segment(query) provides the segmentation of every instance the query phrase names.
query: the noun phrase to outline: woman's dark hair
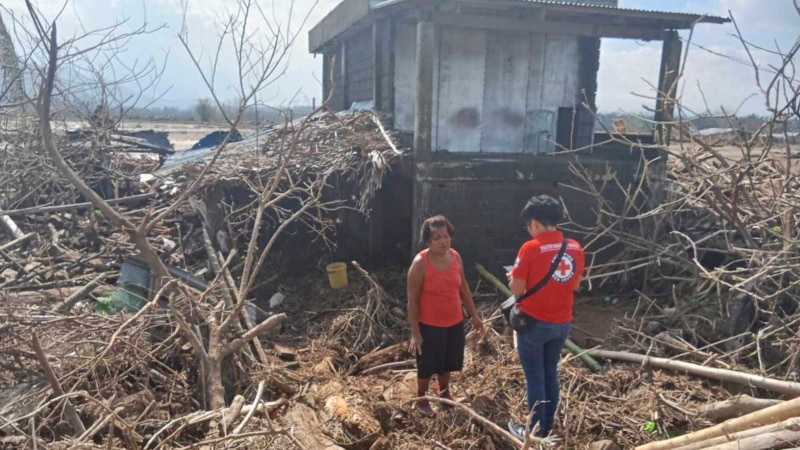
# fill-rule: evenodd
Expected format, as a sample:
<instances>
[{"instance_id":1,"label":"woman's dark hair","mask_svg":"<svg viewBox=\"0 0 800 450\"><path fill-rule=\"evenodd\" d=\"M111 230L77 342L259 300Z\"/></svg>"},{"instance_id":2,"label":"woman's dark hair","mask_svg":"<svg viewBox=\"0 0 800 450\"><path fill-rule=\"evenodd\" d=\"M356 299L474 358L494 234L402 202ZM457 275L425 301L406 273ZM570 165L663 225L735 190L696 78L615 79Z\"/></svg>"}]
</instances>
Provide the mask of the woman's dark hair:
<instances>
[{"instance_id":1,"label":"woman's dark hair","mask_svg":"<svg viewBox=\"0 0 800 450\"><path fill-rule=\"evenodd\" d=\"M531 198L523 208L520 215L527 225L531 220L535 220L539 222L544 226L548 227L557 225L561 221L562 209L561 203L553 197L546 195L539 195Z\"/></svg>"},{"instance_id":2,"label":"woman's dark hair","mask_svg":"<svg viewBox=\"0 0 800 450\"><path fill-rule=\"evenodd\" d=\"M454 228L450 221L445 217L441 215L437 215L426 219L422 225L420 234L422 243L426 244L431 240L432 228L436 228L445 227L450 237L454 237Z\"/></svg>"}]
</instances>

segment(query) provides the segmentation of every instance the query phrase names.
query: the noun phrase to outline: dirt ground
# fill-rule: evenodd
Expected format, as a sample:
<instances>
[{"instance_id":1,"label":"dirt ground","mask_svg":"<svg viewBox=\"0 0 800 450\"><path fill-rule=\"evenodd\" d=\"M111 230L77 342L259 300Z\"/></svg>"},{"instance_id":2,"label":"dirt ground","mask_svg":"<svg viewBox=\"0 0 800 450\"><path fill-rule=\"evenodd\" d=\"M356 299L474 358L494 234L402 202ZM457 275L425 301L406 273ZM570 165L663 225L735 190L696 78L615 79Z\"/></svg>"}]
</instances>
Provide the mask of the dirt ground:
<instances>
[{"instance_id":1,"label":"dirt ground","mask_svg":"<svg viewBox=\"0 0 800 450\"><path fill-rule=\"evenodd\" d=\"M625 316L626 310L623 305L607 303L603 297L591 296L583 296L575 300L573 312L572 339L579 345L589 347L603 342L612 330L616 320L621 319Z\"/></svg>"}]
</instances>

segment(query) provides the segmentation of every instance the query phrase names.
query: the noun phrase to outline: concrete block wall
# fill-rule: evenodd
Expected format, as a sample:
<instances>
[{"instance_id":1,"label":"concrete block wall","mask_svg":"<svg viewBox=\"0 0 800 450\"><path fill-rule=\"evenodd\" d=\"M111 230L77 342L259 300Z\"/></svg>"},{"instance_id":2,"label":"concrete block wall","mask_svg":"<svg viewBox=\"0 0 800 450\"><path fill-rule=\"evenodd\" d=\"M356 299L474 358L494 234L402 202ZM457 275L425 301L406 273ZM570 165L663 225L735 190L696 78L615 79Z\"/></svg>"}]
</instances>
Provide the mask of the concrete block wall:
<instances>
[{"instance_id":1,"label":"concrete block wall","mask_svg":"<svg viewBox=\"0 0 800 450\"><path fill-rule=\"evenodd\" d=\"M418 189L429 196L427 210L418 212L422 218L442 213L454 222L457 232L454 245L461 253L469 270L477 261L498 272L502 266L513 263L518 247L529 238L518 215L526 202L532 195L547 194L562 198L574 222L587 226L596 222L596 199L565 186L580 184L570 170L570 165L575 161L574 156L558 155L543 155L503 159L438 154L424 174L417 177ZM597 148L580 156L580 163L595 179L599 187L611 172L625 185L636 182L643 152L639 149L619 148ZM604 198L620 208L624 205L625 195L610 182L610 187L603 192ZM648 150L646 156L653 159L662 156L661 152ZM665 164L665 157L657 164Z\"/></svg>"}]
</instances>

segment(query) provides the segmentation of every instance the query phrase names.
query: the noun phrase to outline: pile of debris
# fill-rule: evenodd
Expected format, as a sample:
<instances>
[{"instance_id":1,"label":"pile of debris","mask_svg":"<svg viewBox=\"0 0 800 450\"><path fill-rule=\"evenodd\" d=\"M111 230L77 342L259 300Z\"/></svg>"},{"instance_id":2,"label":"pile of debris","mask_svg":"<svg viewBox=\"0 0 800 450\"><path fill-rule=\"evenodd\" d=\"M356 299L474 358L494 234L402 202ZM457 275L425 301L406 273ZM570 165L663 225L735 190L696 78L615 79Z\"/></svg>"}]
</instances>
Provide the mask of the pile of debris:
<instances>
[{"instance_id":1,"label":"pile of debris","mask_svg":"<svg viewBox=\"0 0 800 450\"><path fill-rule=\"evenodd\" d=\"M395 144L396 132L385 129L379 116L371 112L361 111L354 113L324 113L311 119L308 123L308 128L301 133L297 146L292 153L289 169L300 178L320 175L326 178L336 174L360 187L354 207L365 213L375 193L380 189L385 172L390 170L394 160L404 154ZM270 127L242 137L225 146L224 152L210 169L201 188L208 189L219 183L233 181L235 186L260 185L273 178L282 158L290 151L288 142L297 132L304 119L299 119L285 125ZM169 157L150 180L154 182L161 181L173 191L178 192L214 158L219 147L180 151Z\"/></svg>"},{"instance_id":2,"label":"pile of debris","mask_svg":"<svg viewBox=\"0 0 800 450\"><path fill-rule=\"evenodd\" d=\"M172 439L190 443L204 424L217 416L212 413L162 437L158 429L170 429L172 419L205 409L202 373L169 314L155 303L154 280L146 263L139 256L129 231L114 227L95 206L81 199L49 164L44 151L35 152L37 164L24 164L25 159L15 157L33 148L32 134L17 130L5 148L11 156L3 179L37 177L63 189L48 193L43 183L37 196L25 196L21 189L5 189L0 265L2 353L11 357L1 368L3 407L2 442L12 446L35 439L86 444L104 437L117 436L126 447L145 445L144 436L152 440L150 446L171 445ZM202 180L206 192L233 180L242 187L264 185L283 166L297 184L314 177L340 176L362 193L360 199L336 198L338 204L364 210L392 159L401 153L373 113L351 115L330 115L309 121L306 131L312 137L295 143L298 151L286 152L292 129L275 129L259 137L259 147L252 147L252 137L232 147ZM125 188L99 192L126 220L136 224L170 208L185 191L188 180L196 180L202 161L156 170L159 160L132 158L98 141L74 136L57 142L60 152L78 157L68 160L82 176L92 168L83 162L89 153L106 157L125 169ZM149 229L148 242L170 273L192 289L205 290L220 269L210 270L209 253L221 250L209 244L204 213L193 205L179 208ZM228 385L235 394L248 392L253 352L246 351L243 362L236 353L228 363ZM240 214L251 214L253 193L239 200ZM65 406L69 427L52 414ZM252 322L259 319L251 306L247 308ZM33 434L28 431L28 419L36 420ZM227 268L237 274L241 261ZM170 302L188 304L179 295ZM158 174L154 179L140 175L154 172ZM46 401L54 391L58 399ZM245 234L247 223L242 224L241 234ZM291 214L292 206L281 205ZM271 439L283 434L278 430Z\"/></svg>"},{"instance_id":3,"label":"pile of debris","mask_svg":"<svg viewBox=\"0 0 800 450\"><path fill-rule=\"evenodd\" d=\"M41 439L90 448L114 436L115 446L127 448L171 448L183 445L220 442L263 448L291 448L294 439L308 448L453 448L517 448L514 442L482 421L502 425L510 419L524 419L524 378L511 338L499 321L489 319L494 326L484 340L469 335L465 371L455 379L454 394L460 404L453 408L440 407L437 419L419 417L411 406L416 395L414 360L406 349L403 310L403 271L393 270L374 276L355 276L347 290L332 291L323 276L283 280L285 300L271 311L289 316L280 333L262 340L270 358L266 365L249 366L246 354L235 357L231 370L240 374L227 409L219 411L203 411L191 349L170 333L168 318L154 310L135 315L99 316L81 308L66 316L46 313L58 303L39 297L6 316L15 329L3 340L3 350L17 361L3 368L3 376L13 388L5 393L10 399L1 413L13 426L4 427L4 442L13 447L29 442L25 424L33 417ZM563 398L557 431L563 437L566 448L586 448L596 440L609 439L628 449L656 438L704 428L711 423L703 411L720 409L715 403L733 396L720 385L682 375L627 366L613 366L594 374L574 356L562 360ZM51 415L63 397L53 392L41 372L35 349L28 350L35 331L46 325L48 333L38 333L45 358L88 432L78 436L70 423ZM490 318L500 299L491 287L477 289L482 316ZM713 420L731 417L724 413ZM18 299L5 299L6 306Z\"/></svg>"},{"instance_id":4,"label":"pile of debris","mask_svg":"<svg viewBox=\"0 0 800 450\"><path fill-rule=\"evenodd\" d=\"M125 175L132 182L122 196L107 199L130 223L149 223L148 243L173 279L159 286L131 231L119 229L68 189L45 204L7 203L0 267L3 288L0 297L0 383L0 443L10 448L45 443L50 448L174 448L231 445L266 448L393 449L415 448L488 449L521 447L502 427L508 419L524 420L524 379L511 336L495 309L504 295L494 283L475 285L477 304L491 331L483 338L469 334L465 369L454 382L455 404L441 403L437 419L420 418L411 407L416 396L414 360L406 349L404 270L396 269L372 275L353 263L349 288L333 291L320 271L296 279L255 262L251 248L271 246L289 219L304 211L315 189L296 189L323 180L349 181L359 195L332 200L364 212L399 151L377 116L366 112L321 116L267 131L215 149L187 151ZM698 283L728 286L753 275L723 262L726 277L703 278L699 268L689 270L700 249L663 238L664 228L646 228L658 241L613 226L604 231L632 243L624 259L594 268L589 281L610 280L623 268L645 263L651 282L687 280L663 297L640 290L634 298L609 307L619 319L609 335L581 343L615 350L569 348L574 354L562 359L563 399L556 428L566 448L590 448L602 439L627 448L686 433L685 448L702 448L740 439L800 438L788 419L799 411L795 401L780 402L780 396L798 395L800 387L781 371L794 366L792 341L774 339L796 325L791 313L747 336L753 342L731 351L724 346L731 336L715 336L716 322L708 308L717 297L696 297ZM629 219L638 223L663 213L676 220L687 215L723 221L688 182L695 170L686 163L674 166L671 174L683 204L671 198L662 209ZM781 274L793 273L793 254L781 250L773 227L788 224L751 208L750 238L777 256L758 269L775 268L770 261L781 261ZM222 326L231 326L222 343L225 355L209 356ZM735 228L721 233L748 250L747 239ZM313 220L325 221L324 201L314 200ZM224 389L222 407L211 398L218 381ZM781 344L774 356L766 351L765 338ZM764 163L763 179L775 181L777 172ZM681 448L673 443L644 445L644 449ZM772 201L768 190L751 189L762 194L761 204ZM734 182L733 169L713 166ZM626 364L601 367L598 360L621 361ZM188 191L198 196L174 208ZM233 314L247 301L249 314ZM575 307L580 316L583 302L598 302L589 296ZM165 211L169 213L157 223L147 221ZM228 239L220 239L215 231L228 229ZM263 228L265 239L248 239ZM652 254L669 264L651 264ZM771 367L772 356L787 359ZM794 294L792 283L782 293ZM728 418L725 427L711 426ZM756 432L755 423L768 427Z\"/></svg>"}]
</instances>

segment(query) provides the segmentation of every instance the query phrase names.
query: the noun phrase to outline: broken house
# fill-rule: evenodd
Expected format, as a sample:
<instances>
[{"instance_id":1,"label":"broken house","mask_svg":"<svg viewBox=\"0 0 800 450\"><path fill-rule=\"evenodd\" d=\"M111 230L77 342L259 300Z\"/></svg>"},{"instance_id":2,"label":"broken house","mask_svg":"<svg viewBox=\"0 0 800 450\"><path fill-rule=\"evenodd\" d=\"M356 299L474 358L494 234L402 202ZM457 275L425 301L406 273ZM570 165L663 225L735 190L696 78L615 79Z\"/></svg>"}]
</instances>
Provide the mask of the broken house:
<instances>
[{"instance_id":1,"label":"broken house","mask_svg":"<svg viewBox=\"0 0 800 450\"><path fill-rule=\"evenodd\" d=\"M536 0L344 0L309 32L310 52L323 56L325 98L333 91L330 107L336 111L367 106L392 116L392 125L414 149L402 168L392 173L374 203L365 235L374 258L397 255L399 249L416 247L419 224L430 214L444 214L454 222L458 235L456 245L468 261L489 263L496 268L511 261L519 245L526 237L517 213L531 195L543 193L562 196L573 222L593 224L596 199L564 187L577 184L571 166L578 162L595 182L616 178L623 184L635 184L644 158L651 161L650 168L666 166L666 154L653 144L668 141L668 130L657 130L656 135L633 146L610 142L607 135L596 134L593 115L602 37L664 42L660 70L660 94L655 106L657 122L672 116L674 105L671 99L682 58L682 44L678 32L702 23L724 24L729 19L701 15L620 8L616 0L574 1ZM623 198L606 200L621 203Z\"/></svg>"}]
</instances>

